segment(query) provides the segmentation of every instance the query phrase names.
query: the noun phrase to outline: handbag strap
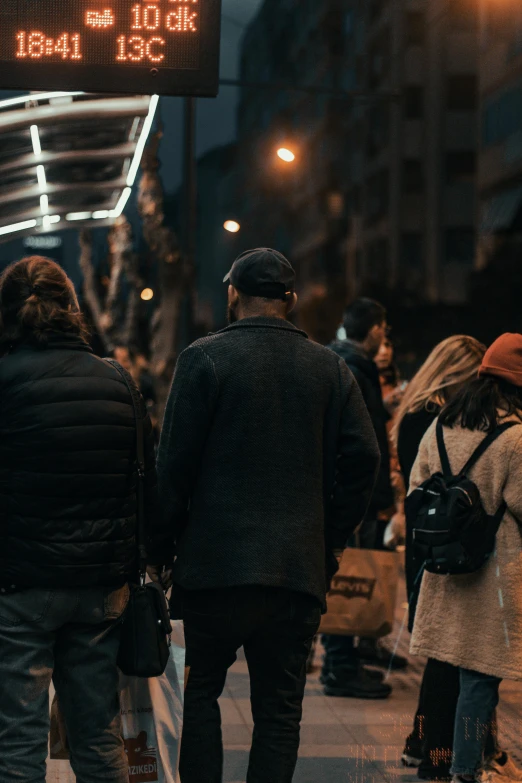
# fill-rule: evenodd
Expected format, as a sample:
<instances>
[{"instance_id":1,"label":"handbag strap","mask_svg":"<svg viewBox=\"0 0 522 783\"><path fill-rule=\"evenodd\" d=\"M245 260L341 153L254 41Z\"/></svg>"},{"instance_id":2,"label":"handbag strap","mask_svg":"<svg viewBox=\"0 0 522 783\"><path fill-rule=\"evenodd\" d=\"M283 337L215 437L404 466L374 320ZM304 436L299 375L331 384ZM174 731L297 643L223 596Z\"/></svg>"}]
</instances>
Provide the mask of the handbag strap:
<instances>
[{"instance_id":1,"label":"handbag strap","mask_svg":"<svg viewBox=\"0 0 522 783\"><path fill-rule=\"evenodd\" d=\"M139 581L144 584L146 574L147 558L145 524L145 453L144 420L141 414L141 394L130 374L114 359L106 359L107 363L111 364L120 374L131 396L134 412L136 440L136 452L137 486L136 492L137 500L137 542L139 573Z\"/></svg>"}]
</instances>

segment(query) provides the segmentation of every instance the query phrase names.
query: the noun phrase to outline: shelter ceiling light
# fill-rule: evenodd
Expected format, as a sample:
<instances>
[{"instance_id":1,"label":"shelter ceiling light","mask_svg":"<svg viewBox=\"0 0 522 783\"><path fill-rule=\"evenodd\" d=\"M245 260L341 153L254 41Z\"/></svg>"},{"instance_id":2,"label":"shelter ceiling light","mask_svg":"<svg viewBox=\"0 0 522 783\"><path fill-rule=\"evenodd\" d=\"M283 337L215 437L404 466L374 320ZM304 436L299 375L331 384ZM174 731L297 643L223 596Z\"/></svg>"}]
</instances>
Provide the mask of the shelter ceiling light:
<instances>
[{"instance_id":1,"label":"shelter ceiling light","mask_svg":"<svg viewBox=\"0 0 522 783\"><path fill-rule=\"evenodd\" d=\"M43 228L46 230L50 229L51 225L58 223L61 219L59 215L45 215L43 218L42 225L43 223Z\"/></svg>"},{"instance_id":2,"label":"shelter ceiling light","mask_svg":"<svg viewBox=\"0 0 522 783\"><path fill-rule=\"evenodd\" d=\"M125 207L132 192L132 187L126 187L122 192L118 202L114 210L112 210L110 216L116 218L122 214Z\"/></svg>"},{"instance_id":3,"label":"shelter ceiling light","mask_svg":"<svg viewBox=\"0 0 522 783\"><path fill-rule=\"evenodd\" d=\"M40 198L40 205L41 213L44 215L48 215L49 209L49 201L48 196L44 194Z\"/></svg>"},{"instance_id":4,"label":"shelter ceiling light","mask_svg":"<svg viewBox=\"0 0 522 783\"><path fill-rule=\"evenodd\" d=\"M149 111L144 123L139 140L137 144L134 156L127 178L127 186L132 187L135 181L138 172L142 157L154 120L155 115L159 100L159 95L152 95L149 106Z\"/></svg>"},{"instance_id":5,"label":"shelter ceiling light","mask_svg":"<svg viewBox=\"0 0 522 783\"><path fill-rule=\"evenodd\" d=\"M136 137L141 118L140 117L136 117L133 121L133 122L129 136L129 141L134 142Z\"/></svg>"},{"instance_id":6,"label":"shelter ceiling light","mask_svg":"<svg viewBox=\"0 0 522 783\"><path fill-rule=\"evenodd\" d=\"M92 218L95 219L105 219L110 217L112 213L108 210L99 210L92 213Z\"/></svg>"},{"instance_id":7,"label":"shelter ceiling light","mask_svg":"<svg viewBox=\"0 0 522 783\"><path fill-rule=\"evenodd\" d=\"M76 221L87 220L92 218L92 212L78 212L74 213L69 213L65 216L67 221Z\"/></svg>"},{"instance_id":8,"label":"shelter ceiling light","mask_svg":"<svg viewBox=\"0 0 522 783\"><path fill-rule=\"evenodd\" d=\"M1 227L0 228L0 236L24 230L34 228L37 224L37 220L33 219Z\"/></svg>"},{"instance_id":9,"label":"shelter ceiling light","mask_svg":"<svg viewBox=\"0 0 522 783\"><path fill-rule=\"evenodd\" d=\"M84 91L76 91L72 92L44 92L27 94L23 96L0 101L0 109L35 101L50 100L57 97L63 97L84 95Z\"/></svg>"},{"instance_id":10,"label":"shelter ceiling light","mask_svg":"<svg viewBox=\"0 0 522 783\"><path fill-rule=\"evenodd\" d=\"M47 187L47 182L46 178L45 169L43 165L39 165L36 167L37 173L37 177L40 190L42 193L46 191Z\"/></svg>"},{"instance_id":11,"label":"shelter ceiling light","mask_svg":"<svg viewBox=\"0 0 522 783\"><path fill-rule=\"evenodd\" d=\"M34 153L36 157L41 157L42 151L40 139L39 130L37 125L30 125L30 131L33 148Z\"/></svg>"}]
</instances>

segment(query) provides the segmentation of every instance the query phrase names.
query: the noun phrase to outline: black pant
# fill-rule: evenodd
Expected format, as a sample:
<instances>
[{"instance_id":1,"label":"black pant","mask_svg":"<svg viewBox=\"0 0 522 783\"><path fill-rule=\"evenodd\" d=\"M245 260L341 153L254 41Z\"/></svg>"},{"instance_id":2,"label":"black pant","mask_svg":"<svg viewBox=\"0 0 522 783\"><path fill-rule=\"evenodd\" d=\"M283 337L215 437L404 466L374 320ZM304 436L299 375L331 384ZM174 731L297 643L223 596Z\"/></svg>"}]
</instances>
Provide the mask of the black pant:
<instances>
[{"instance_id":1,"label":"black pant","mask_svg":"<svg viewBox=\"0 0 522 783\"><path fill-rule=\"evenodd\" d=\"M414 730L407 739L405 751L411 755L422 759L419 771L424 778L448 775L452 760L456 712L460 689L460 677L458 667L429 658L424 673L421 688L418 708L414 723ZM495 729L488 733L486 744L486 755L494 755L497 745Z\"/></svg>"},{"instance_id":2,"label":"black pant","mask_svg":"<svg viewBox=\"0 0 522 783\"><path fill-rule=\"evenodd\" d=\"M235 662L237 650L243 645L250 675L251 699L254 728L247 783L291 783L298 755L302 703L306 680L306 664L312 641L320 623L321 607L317 600L307 595L276 588L254 587L238 587L218 590L185 592L183 599L183 607L189 676L185 694L184 725L181 749L180 774L182 783L222 783L223 755L220 712L218 700L223 690L228 668Z\"/></svg>"}]
</instances>

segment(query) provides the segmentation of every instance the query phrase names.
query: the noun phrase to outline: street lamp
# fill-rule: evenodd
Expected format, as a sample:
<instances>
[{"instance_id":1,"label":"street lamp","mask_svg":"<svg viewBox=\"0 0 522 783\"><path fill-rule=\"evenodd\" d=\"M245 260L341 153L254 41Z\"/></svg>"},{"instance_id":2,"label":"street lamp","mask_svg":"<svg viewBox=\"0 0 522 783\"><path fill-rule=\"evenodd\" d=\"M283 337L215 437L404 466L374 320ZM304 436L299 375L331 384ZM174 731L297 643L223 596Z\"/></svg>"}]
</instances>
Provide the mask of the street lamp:
<instances>
[{"instance_id":1,"label":"street lamp","mask_svg":"<svg viewBox=\"0 0 522 783\"><path fill-rule=\"evenodd\" d=\"M223 226L226 231L230 233L237 233L239 232L241 227L239 223L237 221L233 220L226 220Z\"/></svg>"},{"instance_id":2,"label":"street lamp","mask_svg":"<svg viewBox=\"0 0 522 783\"><path fill-rule=\"evenodd\" d=\"M278 149L277 154L280 159L286 163L290 163L295 161L295 154L288 148L283 147Z\"/></svg>"}]
</instances>

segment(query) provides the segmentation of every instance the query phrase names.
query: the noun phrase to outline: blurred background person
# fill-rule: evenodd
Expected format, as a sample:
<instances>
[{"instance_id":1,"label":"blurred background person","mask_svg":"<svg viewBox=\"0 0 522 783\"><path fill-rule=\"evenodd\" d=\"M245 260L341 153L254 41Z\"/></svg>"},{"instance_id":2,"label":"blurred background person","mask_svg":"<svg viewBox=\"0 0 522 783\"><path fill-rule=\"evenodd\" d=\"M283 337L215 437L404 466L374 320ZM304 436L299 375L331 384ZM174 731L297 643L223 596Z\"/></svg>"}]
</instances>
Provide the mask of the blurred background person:
<instances>
[{"instance_id":1,"label":"blurred background person","mask_svg":"<svg viewBox=\"0 0 522 783\"><path fill-rule=\"evenodd\" d=\"M516 425L499 435L466 474L480 491L480 498L487 515L494 516L502 509L503 515L496 535L495 552L479 570L469 574L446 576L425 572L422 579L411 645L412 652L452 665L459 674L460 688L456 707L451 773L456 781L489 781L522 780L522 774L505 752L496 751L494 712L499 700L499 686L503 679L522 680L522 534L522 398L522 334L504 334L489 348L482 361L477 378L476 371L448 402L439 416L452 475L458 475L469 459L488 434L494 433L503 424L511 421ZM414 490L430 477L442 470L436 428L433 423L423 439L411 474L410 490Z\"/></svg>"},{"instance_id":2,"label":"blurred background person","mask_svg":"<svg viewBox=\"0 0 522 783\"><path fill-rule=\"evenodd\" d=\"M399 370L395 360L395 348L392 340L390 336L386 334L376 355L374 360L378 370L383 402L391 417L388 423L388 430L392 429L394 415L398 409L402 401L407 383L401 381Z\"/></svg>"},{"instance_id":3,"label":"blurred background person","mask_svg":"<svg viewBox=\"0 0 522 783\"><path fill-rule=\"evenodd\" d=\"M389 414L389 418L386 425L388 436L390 459L390 479L394 494L394 505L392 509L379 512L378 517L378 535L377 544L383 543L386 548L394 549L404 543L406 527L404 510L405 486L399 463L396 444L392 436L397 411L404 395L404 391L407 384L401 381L399 372L395 359L395 349L390 336L386 335L375 358L376 363L379 373L383 402Z\"/></svg>"},{"instance_id":4,"label":"blurred background person","mask_svg":"<svg viewBox=\"0 0 522 783\"><path fill-rule=\"evenodd\" d=\"M446 339L436 346L407 387L396 417L393 436L396 441L400 466L407 489L422 438L445 404L469 381L475 378L486 349L480 342L469 336L458 335ZM428 780L448 778L453 744L453 729L459 689L458 669L448 663L429 658L423 677L417 713L414 722L414 730L407 740L403 755L403 763L408 766L418 766L418 777ZM413 625L420 581L413 561L411 531L406 530L406 579L409 604L409 630L413 630Z\"/></svg>"},{"instance_id":5,"label":"blurred background person","mask_svg":"<svg viewBox=\"0 0 522 783\"><path fill-rule=\"evenodd\" d=\"M343 358L357 381L374 427L381 455L381 463L376 486L370 507L356 538L357 545L363 548L372 549L378 546L378 519L381 512L388 513L395 503L390 474L390 457L387 424L390 417L383 403L379 373L375 360L387 333L386 309L379 303L369 298L359 298L345 309L343 324L345 339L338 339L328 347ZM367 669L363 664L385 667L404 668L408 661L400 656L394 656L383 646L372 640L360 640L357 647L353 637L333 635L323 635L325 654L321 678L326 695L374 699L387 698L391 692L391 686L384 682L381 672Z\"/></svg>"}]
</instances>

